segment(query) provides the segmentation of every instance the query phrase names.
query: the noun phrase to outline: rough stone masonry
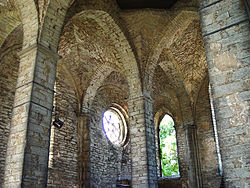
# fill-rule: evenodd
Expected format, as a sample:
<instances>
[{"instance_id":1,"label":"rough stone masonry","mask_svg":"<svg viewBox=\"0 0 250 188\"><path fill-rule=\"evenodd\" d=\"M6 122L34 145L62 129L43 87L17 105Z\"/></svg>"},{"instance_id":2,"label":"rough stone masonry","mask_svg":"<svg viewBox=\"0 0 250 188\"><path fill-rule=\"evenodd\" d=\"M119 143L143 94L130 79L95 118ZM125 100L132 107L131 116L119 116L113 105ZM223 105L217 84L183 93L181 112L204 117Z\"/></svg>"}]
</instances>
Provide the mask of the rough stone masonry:
<instances>
[{"instance_id":1,"label":"rough stone masonry","mask_svg":"<svg viewBox=\"0 0 250 188\"><path fill-rule=\"evenodd\" d=\"M228 188L249 187L249 77L249 16L246 10L247 0L178 0L173 2L173 6L167 9L140 8L136 9L124 8L116 0L48 0L44 1L24 0L2 0L0 6L0 187L94 187L117 187L120 182L127 182L132 188L161 187L218 187L223 186ZM175 123L180 176L176 178L162 177L159 138L159 124L166 113L172 116ZM125 144L118 146L113 144L104 133L102 120L103 114L110 107L119 109L124 117L128 129ZM53 122L57 117L65 124L59 129L53 126ZM222 175L219 171L218 150L222 157ZM211 113L210 96L212 99L215 113ZM216 136L215 125L218 131L218 139ZM209 84L212 90L209 94Z\"/></svg>"}]
</instances>

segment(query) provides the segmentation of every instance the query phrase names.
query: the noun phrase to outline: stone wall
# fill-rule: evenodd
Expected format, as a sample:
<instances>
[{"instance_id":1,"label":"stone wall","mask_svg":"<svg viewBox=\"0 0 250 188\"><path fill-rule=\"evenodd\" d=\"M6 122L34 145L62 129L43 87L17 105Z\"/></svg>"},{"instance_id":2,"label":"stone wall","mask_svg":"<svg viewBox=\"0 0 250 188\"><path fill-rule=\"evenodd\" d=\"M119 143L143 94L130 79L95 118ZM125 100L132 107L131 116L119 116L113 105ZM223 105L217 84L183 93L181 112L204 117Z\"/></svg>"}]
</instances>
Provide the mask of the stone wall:
<instances>
[{"instance_id":1,"label":"stone wall","mask_svg":"<svg viewBox=\"0 0 250 188\"><path fill-rule=\"evenodd\" d=\"M205 44L209 76L210 80L212 97L214 102L215 116L218 128L218 133L223 170L226 187L247 187L249 184L249 170L248 166L249 162L249 103L249 59L250 55L249 51L250 47L249 38L250 33L249 26L249 18L246 13L243 1L234 0L220 1L214 4L210 4L210 1L204 0L200 0L200 10L203 35Z\"/></svg>"},{"instance_id":2,"label":"stone wall","mask_svg":"<svg viewBox=\"0 0 250 188\"><path fill-rule=\"evenodd\" d=\"M10 126L11 116L14 99L14 96L17 79L19 63L19 58L17 54L21 50L22 40L22 27L20 26L14 30L8 37L5 42L4 42L0 51L0 71L1 69L0 78L0 134L0 188L3 181L4 173L5 157Z\"/></svg>"},{"instance_id":3,"label":"stone wall","mask_svg":"<svg viewBox=\"0 0 250 188\"><path fill-rule=\"evenodd\" d=\"M187 186L181 182L183 181L180 180L180 178L163 178L165 179L161 179L157 182L159 182L159 188L164 188L168 187L177 188L183 188Z\"/></svg>"},{"instance_id":4,"label":"stone wall","mask_svg":"<svg viewBox=\"0 0 250 188\"><path fill-rule=\"evenodd\" d=\"M192 117L190 114L190 106L189 99L185 97L181 98L179 93L183 88L179 90L176 89L180 83L178 83L178 80L175 80L175 72L171 69L175 68L171 65L171 62L166 62L166 67L162 63L156 67L154 75L152 87L153 87L153 91L152 95L154 100L154 114L156 130L156 134L162 117L163 118L165 114L170 114L173 118L175 123L176 131L177 144L178 158L179 164L180 178L161 178L159 186L165 186L173 184L177 184L187 188L190 184L189 175L190 174L189 170L191 167L190 165L194 159L189 157L189 153L188 153L191 149L187 141L190 136L187 131L187 123ZM156 147L158 154L160 148ZM156 136L156 140L158 140L158 133ZM161 176L160 172L157 176ZM189 111L189 114L184 112Z\"/></svg>"},{"instance_id":5,"label":"stone wall","mask_svg":"<svg viewBox=\"0 0 250 188\"><path fill-rule=\"evenodd\" d=\"M90 183L91 187L116 187L117 180L122 179L127 179L131 180L131 165L130 148L130 144L129 140L124 146L116 146L109 141L105 134L102 123L102 117L104 112L114 103L119 105L128 113L127 109L127 105L124 99L128 97L127 89L121 91L118 86L121 82L123 83L122 88L127 87L127 85L120 74L113 72L105 81L106 85L99 88L91 109L90 130L90 170L91 174L90 179Z\"/></svg>"},{"instance_id":6,"label":"stone wall","mask_svg":"<svg viewBox=\"0 0 250 188\"><path fill-rule=\"evenodd\" d=\"M0 57L0 113L0 187L3 180L4 163L7 150L6 186L15 186L19 185L44 187L47 180L47 159L55 74L58 57L57 52L63 57L58 62L53 115L52 120L57 116L65 123L60 130L52 126L50 146L50 155L48 181L48 187L79 187L79 159L79 142L82 132L79 133L78 121L83 111L83 107L87 109L90 116L90 182L92 187L115 187L118 179L132 179L133 187L148 186L157 187L157 174L156 170L153 114L164 107L170 111L176 122L177 140L181 178L159 182L184 187L194 187L201 181L204 187L217 187L220 181L207 87L207 80L200 90L201 83L207 71L203 42L196 2L187 3L183 1L179 2L170 10L139 10L121 11L114 1L75 1L68 0L58 1L22 1L17 1L19 8L12 11L1 5L0 26L6 29L0 37L1 44L12 29L22 21L24 31L14 31L1 46ZM209 72L209 81L211 85L222 156L223 168L227 187L243 187L248 185L249 143L248 129L249 95L249 21L242 1L232 0L220 1L200 0L200 14ZM128 114L130 141L123 147L114 146L106 137L102 127L102 114L113 103L120 105ZM19 61L16 54L21 48L24 43L21 59L14 113L11 115ZM12 117L11 138L8 149L6 147L11 116ZM5 23L10 14L16 19L15 23ZM65 25L62 34L60 28Z\"/></svg>"},{"instance_id":7,"label":"stone wall","mask_svg":"<svg viewBox=\"0 0 250 188\"><path fill-rule=\"evenodd\" d=\"M64 125L59 129L52 125L51 134L49 167L48 176L48 187L77 187L78 182L77 171L77 118L75 110L77 107L77 103L74 92L72 89L71 85L67 84L64 79L64 72L59 67L57 70L57 80L55 86L55 91L56 91L54 103L54 112L53 121L56 115L60 120L64 122Z\"/></svg>"},{"instance_id":8,"label":"stone wall","mask_svg":"<svg viewBox=\"0 0 250 188\"><path fill-rule=\"evenodd\" d=\"M187 141L185 140L189 139L187 137L186 130L185 126L181 125L182 124L177 124L176 127L177 146L178 156L179 167L180 175L180 179L176 179L177 183L179 181L183 182L181 183L183 187L188 187L189 183L188 177L189 171L189 159L187 154L188 150L189 150L187 146Z\"/></svg>"},{"instance_id":9,"label":"stone wall","mask_svg":"<svg viewBox=\"0 0 250 188\"><path fill-rule=\"evenodd\" d=\"M199 94L196 104L196 116L197 134L197 138L199 153L199 158L201 173L202 182L202 186L207 188L214 187L219 187L220 185L221 176L219 174L218 158L216 149L214 129L213 128L212 119L209 96L208 89L208 79L206 79L201 88Z\"/></svg>"}]
</instances>

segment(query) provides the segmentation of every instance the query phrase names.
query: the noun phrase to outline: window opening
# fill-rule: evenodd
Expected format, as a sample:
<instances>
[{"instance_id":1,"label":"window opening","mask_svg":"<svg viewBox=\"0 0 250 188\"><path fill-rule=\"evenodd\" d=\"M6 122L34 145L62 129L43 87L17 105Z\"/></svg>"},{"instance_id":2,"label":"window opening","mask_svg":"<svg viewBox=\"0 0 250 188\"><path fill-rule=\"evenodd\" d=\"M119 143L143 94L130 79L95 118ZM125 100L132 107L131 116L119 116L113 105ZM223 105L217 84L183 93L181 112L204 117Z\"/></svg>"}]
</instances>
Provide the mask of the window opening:
<instances>
[{"instance_id":1,"label":"window opening","mask_svg":"<svg viewBox=\"0 0 250 188\"><path fill-rule=\"evenodd\" d=\"M51 126L51 130L50 141L49 153L48 168L52 168L53 167L53 163L54 149L54 144L55 130L55 126Z\"/></svg>"},{"instance_id":2,"label":"window opening","mask_svg":"<svg viewBox=\"0 0 250 188\"><path fill-rule=\"evenodd\" d=\"M106 136L114 145L121 146L125 143L127 135L127 128L125 119L123 115L117 108L111 107L106 111L104 112L103 117L103 128Z\"/></svg>"},{"instance_id":3,"label":"window opening","mask_svg":"<svg viewBox=\"0 0 250 188\"><path fill-rule=\"evenodd\" d=\"M218 159L219 167L219 172L222 177L223 174L222 163L220 150L218 137L217 126L215 118L215 115L213 103L213 99L211 95L211 87L209 83L209 94L210 102L212 117L213 126L215 138L216 147Z\"/></svg>"},{"instance_id":4,"label":"window opening","mask_svg":"<svg viewBox=\"0 0 250 188\"><path fill-rule=\"evenodd\" d=\"M162 120L161 121L159 127L159 132L161 156L161 166L162 176L167 176L167 177L171 176L176 177L174 176L179 176L179 172L178 155L177 151L176 132L174 126L174 122L171 116L170 116L166 114Z\"/></svg>"}]
</instances>

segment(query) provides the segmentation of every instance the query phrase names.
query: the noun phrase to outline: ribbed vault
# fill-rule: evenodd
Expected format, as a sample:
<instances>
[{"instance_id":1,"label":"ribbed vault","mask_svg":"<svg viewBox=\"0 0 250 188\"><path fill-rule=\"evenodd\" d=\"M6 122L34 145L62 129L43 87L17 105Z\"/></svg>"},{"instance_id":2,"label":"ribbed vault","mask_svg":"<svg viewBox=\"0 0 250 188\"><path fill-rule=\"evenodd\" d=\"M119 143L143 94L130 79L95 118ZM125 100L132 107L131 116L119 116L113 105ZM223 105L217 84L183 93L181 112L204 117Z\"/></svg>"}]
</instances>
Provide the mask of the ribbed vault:
<instances>
[{"instance_id":1,"label":"ribbed vault","mask_svg":"<svg viewBox=\"0 0 250 188\"><path fill-rule=\"evenodd\" d=\"M97 90L102 84L105 78L114 70L120 72L124 78L133 78L128 81L130 91L137 93L141 91L140 84L136 84L136 89L134 84L140 82L138 70L136 61L128 42L122 32L109 15L102 11L97 11L91 10L89 11L83 11L75 16L65 25L63 33L61 37L59 48L59 53L62 57L58 64L58 68L63 70L62 71L67 75L65 81L71 83L73 89L76 94L79 104L89 105L91 104Z\"/></svg>"}]
</instances>

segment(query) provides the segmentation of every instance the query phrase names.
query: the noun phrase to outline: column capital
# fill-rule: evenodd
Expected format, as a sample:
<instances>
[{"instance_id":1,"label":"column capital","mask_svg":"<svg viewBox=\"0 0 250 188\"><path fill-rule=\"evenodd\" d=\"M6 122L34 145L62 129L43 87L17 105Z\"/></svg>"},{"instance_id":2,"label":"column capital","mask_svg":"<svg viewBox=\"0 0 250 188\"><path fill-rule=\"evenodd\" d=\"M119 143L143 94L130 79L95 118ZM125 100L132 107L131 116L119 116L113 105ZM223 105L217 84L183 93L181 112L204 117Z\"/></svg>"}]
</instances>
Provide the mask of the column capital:
<instances>
[{"instance_id":1,"label":"column capital","mask_svg":"<svg viewBox=\"0 0 250 188\"><path fill-rule=\"evenodd\" d=\"M36 50L37 51L39 51L51 58L57 61L57 60L61 58L61 56L56 52L55 52L39 43L36 43L24 49L18 53L18 56L21 58L23 58L30 54L32 52Z\"/></svg>"},{"instance_id":2,"label":"column capital","mask_svg":"<svg viewBox=\"0 0 250 188\"><path fill-rule=\"evenodd\" d=\"M198 127L194 124L184 124L186 125L182 125L182 127L184 130L191 129L196 130L197 128Z\"/></svg>"},{"instance_id":3,"label":"column capital","mask_svg":"<svg viewBox=\"0 0 250 188\"><path fill-rule=\"evenodd\" d=\"M143 95L141 95L139 96L127 99L127 102L132 102L141 100L145 100L149 102L154 103L154 101L151 97Z\"/></svg>"},{"instance_id":4,"label":"column capital","mask_svg":"<svg viewBox=\"0 0 250 188\"><path fill-rule=\"evenodd\" d=\"M82 107L81 110L81 112L77 114L80 116L89 116L95 113L95 111L87 107Z\"/></svg>"},{"instance_id":5,"label":"column capital","mask_svg":"<svg viewBox=\"0 0 250 188\"><path fill-rule=\"evenodd\" d=\"M188 126L190 127L190 128L194 130L198 129L197 128L197 125L193 124Z\"/></svg>"}]
</instances>

